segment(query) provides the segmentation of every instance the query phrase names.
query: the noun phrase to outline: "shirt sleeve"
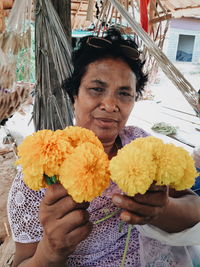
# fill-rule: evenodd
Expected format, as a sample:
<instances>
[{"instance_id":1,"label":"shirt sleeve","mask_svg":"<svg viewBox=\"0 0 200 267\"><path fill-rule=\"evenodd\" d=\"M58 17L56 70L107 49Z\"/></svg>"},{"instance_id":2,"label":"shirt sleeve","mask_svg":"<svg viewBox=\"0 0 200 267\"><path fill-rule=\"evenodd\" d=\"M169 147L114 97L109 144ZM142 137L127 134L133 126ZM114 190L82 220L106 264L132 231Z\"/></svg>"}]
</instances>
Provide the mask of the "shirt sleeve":
<instances>
[{"instance_id":1,"label":"shirt sleeve","mask_svg":"<svg viewBox=\"0 0 200 267\"><path fill-rule=\"evenodd\" d=\"M43 232L42 227L39 221L38 215L39 207L41 201L44 196L45 190L36 191L32 190L26 186L23 180L23 176L21 168L18 168L18 172L14 180L8 195L7 209L8 217L9 222L13 238L14 241L22 243L27 243L38 242L41 240Z\"/></svg>"},{"instance_id":2,"label":"shirt sleeve","mask_svg":"<svg viewBox=\"0 0 200 267\"><path fill-rule=\"evenodd\" d=\"M119 135L122 142L122 146L124 146L129 143L133 140L137 138L144 137L146 137L150 135L150 134L145 131L142 129L138 127L134 126L125 126L127 127L123 128Z\"/></svg>"},{"instance_id":3,"label":"shirt sleeve","mask_svg":"<svg viewBox=\"0 0 200 267\"><path fill-rule=\"evenodd\" d=\"M180 232L176 233L168 233L152 225L147 225L149 224L143 225L137 225L136 227L139 232L144 236L155 239L159 241L163 244L174 246L199 246L200 244L200 223L198 223L192 227Z\"/></svg>"}]
</instances>

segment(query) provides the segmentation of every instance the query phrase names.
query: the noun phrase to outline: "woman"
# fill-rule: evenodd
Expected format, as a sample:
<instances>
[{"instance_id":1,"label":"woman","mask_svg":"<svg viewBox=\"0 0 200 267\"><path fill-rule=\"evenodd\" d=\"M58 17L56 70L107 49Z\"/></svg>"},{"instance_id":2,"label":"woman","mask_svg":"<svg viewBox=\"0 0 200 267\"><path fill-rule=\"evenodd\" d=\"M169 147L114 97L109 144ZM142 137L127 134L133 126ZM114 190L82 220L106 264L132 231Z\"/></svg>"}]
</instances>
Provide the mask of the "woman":
<instances>
[{"instance_id":1,"label":"woman","mask_svg":"<svg viewBox=\"0 0 200 267\"><path fill-rule=\"evenodd\" d=\"M200 199L189 190L176 192L165 187L152 185L146 194L133 197L121 195L116 185L112 184L104 193L89 204L76 204L61 185L53 185L48 189L35 192L27 188L20 174L16 177L10 192L8 207L9 219L14 239L16 243L16 252L13 266L98 266L120 266L125 244L127 232L127 223L120 232L118 228L120 220L130 224L136 225L131 234L126 262L126 266L159 266L185 266L189 266L189 253L184 246L184 232L188 233L187 238L199 228L200 214ZM126 122L134 106L135 100L142 90L147 79L142 70L143 64L140 60L136 44L131 39L125 40L116 29L109 31L105 38L89 37L83 38L79 48L75 51L73 56L74 72L66 84L66 88L74 105L76 125L90 129L99 137L109 158L115 156L118 149L138 137L143 137L148 134L136 127L125 127ZM97 225L92 223L116 209L117 206L123 210L120 215L115 216ZM171 238L175 245L179 245L177 254L173 247L166 245L168 239ZM195 244L200 244L199 235ZM155 239L164 240L165 245ZM186 265L181 264L183 259ZM172 234L183 231L183 233Z\"/></svg>"}]
</instances>

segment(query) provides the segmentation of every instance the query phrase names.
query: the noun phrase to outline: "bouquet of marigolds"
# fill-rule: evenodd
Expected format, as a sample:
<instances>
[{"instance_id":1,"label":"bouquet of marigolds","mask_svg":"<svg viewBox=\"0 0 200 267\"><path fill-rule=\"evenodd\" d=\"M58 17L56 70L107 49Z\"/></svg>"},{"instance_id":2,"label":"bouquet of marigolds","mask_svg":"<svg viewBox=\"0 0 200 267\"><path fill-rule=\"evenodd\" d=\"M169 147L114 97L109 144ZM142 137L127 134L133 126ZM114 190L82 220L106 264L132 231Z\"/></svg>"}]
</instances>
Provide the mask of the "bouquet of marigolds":
<instances>
[{"instance_id":1,"label":"bouquet of marigolds","mask_svg":"<svg viewBox=\"0 0 200 267\"><path fill-rule=\"evenodd\" d=\"M194 161L188 152L184 149L171 144L164 144L162 140L151 136L142 138L138 138L122 148L118 153L110 162L111 179L118 185L121 190L129 196L133 196L138 193L143 194L147 191L153 182L157 185L167 185L177 190L183 190L192 187L198 174L196 171Z\"/></svg>"},{"instance_id":2,"label":"bouquet of marigolds","mask_svg":"<svg viewBox=\"0 0 200 267\"><path fill-rule=\"evenodd\" d=\"M195 169L194 162L192 158L187 151L172 144L164 144L160 139L153 137L138 138L118 151L118 154L109 161L102 144L92 131L83 128L70 126L64 129L55 131L47 130L41 130L25 138L23 142L18 148L19 158L16 163L22 165L25 183L33 190L38 190L50 184L58 182L61 183L76 202L91 201L96 197L101 195L104 190L109 186L110 178L114 181L123 192L129 196L133 196L139 193L143 194L148 190L152 183L159 185L167 185L177 190L182 190L192 187L198 174ZM127 239L121 266L124 266L132 225L130 225L128 229ZM94 223L99 223L113 216L116 212L105 217Z\"/></svg>"},{"instance_id":3,"label":"bouquet of marigolds","mask_svg":"<svg viewBox=\"0 0 200 267\"><path fill-rule=\"evenodd\" d=\"M143 194L148 190L152 183L159 185L167 185L177 190L183 190L192 187L198 174L195 168L194 161L187 151L172 144L164 144L160 139L151 136L143 138L138 138L122 148L115 157L112 158L110 162L110 168L111 178L126 195L133 196L139 193ZM125 261L132 228L134 226L129 225L124 253L121 265L121 267L125 266Z\"/></svg>"},{"instance_id":4,"label":"bouquet of marigolds","mask_svg":"<svg viewBox=\"0 0 200 267\"><path fill-rule=\"evenodd\" d=\"M62 184L75 201L80 203L84 201L90 201L101 194L109 185L110 181L109 166L109 161L102 144L92 131L79 127L70 126L62 130L51 131L53 130L42 130L27 136L18 148L18 154L19 158L16 163L21 165L24 176L24 183L33 190L39 190L46 187L51 184L58 182Z\"/></svg>"}]
</instances>

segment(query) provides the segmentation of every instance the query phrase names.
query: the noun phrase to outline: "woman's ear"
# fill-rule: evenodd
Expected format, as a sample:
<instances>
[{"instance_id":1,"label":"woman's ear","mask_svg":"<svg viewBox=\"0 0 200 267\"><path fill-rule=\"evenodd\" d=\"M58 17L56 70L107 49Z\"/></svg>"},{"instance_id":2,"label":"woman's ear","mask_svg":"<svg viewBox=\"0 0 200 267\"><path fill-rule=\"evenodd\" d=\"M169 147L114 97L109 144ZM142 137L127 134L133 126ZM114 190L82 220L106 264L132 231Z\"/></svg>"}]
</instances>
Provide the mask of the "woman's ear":
<instances>
[{"instance_id":1,"label":"woman's ear","mask_svg":"<svg viewBox=\"0 0 200 267\"><path fill-rule=\"evenodd\" d=\"M73 98L74 102L73 103L73 111L75 111L76 107L77 99L77 95L74 95Z\"/></svg>"}]
</instances>

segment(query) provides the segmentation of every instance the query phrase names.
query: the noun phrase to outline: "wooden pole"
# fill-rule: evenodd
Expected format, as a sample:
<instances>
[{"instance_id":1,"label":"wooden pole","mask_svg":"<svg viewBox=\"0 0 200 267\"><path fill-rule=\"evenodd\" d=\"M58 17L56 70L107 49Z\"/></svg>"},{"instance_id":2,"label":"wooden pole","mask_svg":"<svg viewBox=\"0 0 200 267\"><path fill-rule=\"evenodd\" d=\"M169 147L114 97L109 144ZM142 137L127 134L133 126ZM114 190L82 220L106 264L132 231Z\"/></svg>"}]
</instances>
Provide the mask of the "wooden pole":
<instances>
[{"instance_id":1,"label":"wooden pole","mask_svg":"<svg viewBox=\"0 0 200 267\"><path fill-rule=\"evenodd\" d=\"M58 14L63 25L64 29L66 33L67 38L71 41L71 0L52 0L52 3Z\"/></svg>"},{"instance_id":2,"label":"wooden pole","mask_svg":"<svg viewBox=\"0 0 200 267\"><path fill-rule=\"evenodd\" d=\"M71 44L71 0L51 0L54 7L57 12L63 26L64 30L66 34L66 38L67 38L69 43ZM62 104L62 95L61 90L58 89L58 80L55 79L54 81L52 78L52 84L54 84L54 88L57 88L55 92L55 95L59 105L62 111L63 120L65 121L65 119L64 117L66 116L65 111L66 113L65 108ZM54 119L55 130L56 129L60 129L62 128L60 124L58 123L57 118L56 116ZM50 72L53 78L54 71L55 73L54 66L55 65L50 64Z\"/></svg>"},{"instance_id":3,"label":"wooden pole","mask_svg":"<svg viewBox=\"0 0 200 267\"><path fill-rule=\"evenodd\" d=\"M44 27L45 31L41 28L43 24L41 18L41 14L36 12L36 52L37 62L36 66L40 66L36 70L36 100L34 106L34 118L35 130L48 129L56 130L57 129L61 129L68 126L66 119L67 118L66 109L66 100L63 94L57 72L55 68L55 63L49 41L44 39L44 33L48 36L48 32L46 30L46 26ZM51 2L56 11L58 15L64 30L66 38L68 38L69 42L71 41L71 0L51 0ZM40 5L44 2L37 0L36 3L36 10L40 10ZM52 96L55 97L57 105L56 106L52 104ZM45 79L48 74L49 79Z\"/></svg>"}]
</instances>

